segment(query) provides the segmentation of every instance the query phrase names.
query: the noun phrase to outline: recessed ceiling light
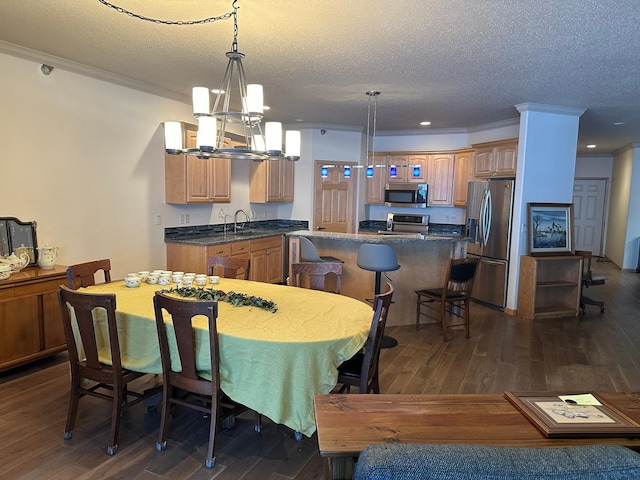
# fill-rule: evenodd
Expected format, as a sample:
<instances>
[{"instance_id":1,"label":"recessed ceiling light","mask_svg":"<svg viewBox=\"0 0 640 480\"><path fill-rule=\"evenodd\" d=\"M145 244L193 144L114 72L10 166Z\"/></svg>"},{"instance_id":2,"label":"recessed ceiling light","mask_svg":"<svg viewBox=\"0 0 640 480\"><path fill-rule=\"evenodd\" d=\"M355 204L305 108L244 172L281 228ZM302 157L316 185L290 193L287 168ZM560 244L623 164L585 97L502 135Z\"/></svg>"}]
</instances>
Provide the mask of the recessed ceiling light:
<instances>
[{"instance_id":1,"label":"recessed ceiling light","mask_svg":"<svg viewBox=\"0 0 640 480\"><path fill-rule=\"evenodd\" d=\"M211 89L211 92L215 94L224 94L226 93L225 90L217 89Z\"/></svg>"},{"instance_id":2,"label":"recessed ceiling light","mask_svg":"<svg viewBox=\"0 0 640 480\"><path fill-rule=\"evenodd\" d=\"M422 121L424 122L420 122L420 125L424 126L428 126L431 125L431 122L427 121Z\"/></svg>"},{"instance_id":3,"label":"recessed ceiling light","mask_svg":"<svg viewBox=\"0 0 640 480\"><path fill-rule=\"evenodd\" d=\"M613 125L618 126L623 125L626 123L622 121L616 121L618 122L613 122Z\"/></svg>"},{"instance_id":4,"label":"recessed ceiling light","mask_svg":"<svg viewBox=\"0 0 640 480\"><path fill-rule=\"evenodd\" d=\"M596 147L596 145L594 144L590 144L585 147L591 149L597 148Z\"/></svg>"}]
</instances>

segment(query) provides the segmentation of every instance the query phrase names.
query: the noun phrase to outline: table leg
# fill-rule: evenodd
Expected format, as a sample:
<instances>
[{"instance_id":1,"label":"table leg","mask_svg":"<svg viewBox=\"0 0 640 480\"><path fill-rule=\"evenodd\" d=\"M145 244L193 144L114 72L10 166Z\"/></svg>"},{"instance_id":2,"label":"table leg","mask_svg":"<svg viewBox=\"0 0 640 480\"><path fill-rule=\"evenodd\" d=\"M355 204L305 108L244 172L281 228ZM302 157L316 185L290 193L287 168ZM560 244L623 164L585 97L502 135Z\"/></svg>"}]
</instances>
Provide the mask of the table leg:
<instances>
[{"instance_id":1,"label":"table leg","mask_svg":"<svg viewBox=\"0 0 640 480\"><path fill-rule=\"evenodd\" d=\"M325 464L325 480L352 480L354 472L354 461L353 457L327 457Z\"/></svg>"}]
</instances>

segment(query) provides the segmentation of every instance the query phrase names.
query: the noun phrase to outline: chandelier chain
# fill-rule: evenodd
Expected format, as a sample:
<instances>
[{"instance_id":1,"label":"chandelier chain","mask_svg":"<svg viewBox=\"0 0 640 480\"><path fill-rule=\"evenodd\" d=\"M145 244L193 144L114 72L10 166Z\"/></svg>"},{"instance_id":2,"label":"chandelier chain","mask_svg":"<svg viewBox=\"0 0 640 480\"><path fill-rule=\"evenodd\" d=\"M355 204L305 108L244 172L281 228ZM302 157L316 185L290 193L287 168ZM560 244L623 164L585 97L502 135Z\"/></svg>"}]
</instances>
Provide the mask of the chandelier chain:
<instances>
[{"instance_id":1,"label":"chandelier chain","mask_svg":"<svg viewBox=\"0 0 640 480\"><path fill-rule=\"evenodd\" d=\"M176 21L172 20L166 20L149 17L129 11L116 5L110 3L105 0L97 0L102 4L119 12L138 19L158 24L173 25L177 25L181 26L186 25L193 25L210 23L231 18L232 17L236 18L238 7L235 6L236 0L233 3L233 12L229 12L218 16L195 20L180 20ZM234 21L234 40L237 35L237 22Z\"/></svg>"}]
</instances>

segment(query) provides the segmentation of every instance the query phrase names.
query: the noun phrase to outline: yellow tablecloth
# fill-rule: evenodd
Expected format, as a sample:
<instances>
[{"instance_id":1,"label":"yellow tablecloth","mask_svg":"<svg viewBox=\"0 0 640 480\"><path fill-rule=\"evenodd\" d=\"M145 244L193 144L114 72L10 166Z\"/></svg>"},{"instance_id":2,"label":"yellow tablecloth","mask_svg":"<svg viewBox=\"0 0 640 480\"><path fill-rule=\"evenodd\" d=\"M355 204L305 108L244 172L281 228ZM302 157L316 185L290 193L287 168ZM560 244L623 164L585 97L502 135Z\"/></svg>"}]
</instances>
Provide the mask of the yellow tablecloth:
<instances>
[{"instance_id":1,"label":"yellow tablecloth","mask_svg":"<svg viewBox=\"0 0 640 480\"><path fill-rule=\"evenodd\" d=\"M220 351L221 388L232 399L296 431L311 436L315 430L313 400L314 394L327 394L337 383L337 366L353 355L363 346L367 336L372 316L371 306L346 296L286 286L222 278L217 289L244 293L275 301L279 311L273 313L254 307L235 307L222 301L218 305L218 327ZM138 288L129 288L119 281L83 289L92 293L116 293L117 317L124 366L132 370L150 373L161 373L161 367L152 298L155 291L166 287L143 284ZM196 330L198 349L197 365L199 370L210 371L205 318ZM106 346L106 336L101 342Z\"/></svg>"}]
</instances>

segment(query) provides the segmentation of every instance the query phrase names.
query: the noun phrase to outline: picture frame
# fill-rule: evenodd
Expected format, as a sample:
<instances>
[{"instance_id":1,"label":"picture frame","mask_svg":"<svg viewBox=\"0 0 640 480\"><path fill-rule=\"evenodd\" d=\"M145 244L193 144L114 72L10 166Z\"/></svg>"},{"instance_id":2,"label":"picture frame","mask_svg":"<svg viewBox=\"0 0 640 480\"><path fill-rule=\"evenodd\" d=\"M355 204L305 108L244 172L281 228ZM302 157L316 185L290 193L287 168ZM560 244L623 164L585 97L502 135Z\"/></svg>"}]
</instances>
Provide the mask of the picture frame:
<instances>
[{"instance_id":1,"label":"picture frame","mask_svg":"<svg viewBox=\"0 0 640 480\"><path fill-rule=\"evenodd\" d=\"M565 255L570 255L574 254L573 237L573 204L557 203L527 203L528 217L528 245L529 255L534 256Z\"/></svg>"},{"instance_id":2,"label":"picture frame","mask_svg":"<svg viewBox=\"0 0 640 480\"><path fill-rule=\"evenodd\" d=\"M570 405L559 398L558 394L552 393L523 393L505 392L506 399L513 404L546 438L561 438L640 437L640 425L610 404L595 394L590 394L602 405Z\"/></svg>"}]
</instances>

